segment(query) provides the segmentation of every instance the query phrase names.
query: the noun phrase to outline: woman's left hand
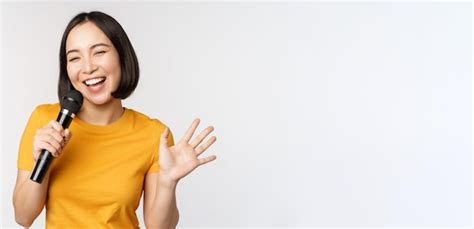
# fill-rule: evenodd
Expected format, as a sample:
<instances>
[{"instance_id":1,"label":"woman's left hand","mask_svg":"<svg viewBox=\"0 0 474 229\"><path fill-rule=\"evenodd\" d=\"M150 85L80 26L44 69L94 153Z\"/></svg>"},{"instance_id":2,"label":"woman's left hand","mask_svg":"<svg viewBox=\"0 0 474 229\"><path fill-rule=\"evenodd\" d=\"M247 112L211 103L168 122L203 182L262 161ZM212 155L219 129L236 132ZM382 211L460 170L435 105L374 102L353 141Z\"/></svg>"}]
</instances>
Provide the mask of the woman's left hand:
<instances>
[{"instance_id":1,"label":"woman's left hand","mask_svg":"<svg viewBox=\"0 0 474 229\"><path fill-rule=\"evenodd\" d=\"M197 127L200 121L199 119L195 119L185 134L178 143L170 147L167 144L167 138L169 134L169 130L167 127L161 135L159 157L160 175L172 182L177 183L179 180L187 175L199 166L210 162L216 159L216 156L214 155L199 159L198 157L212 145L216 140L215 135L208 139L205 143L201 144L206 137L215 129L211 125L205 129L197 136L193 140L192 138Z\"/></svg>"}]
</instances>

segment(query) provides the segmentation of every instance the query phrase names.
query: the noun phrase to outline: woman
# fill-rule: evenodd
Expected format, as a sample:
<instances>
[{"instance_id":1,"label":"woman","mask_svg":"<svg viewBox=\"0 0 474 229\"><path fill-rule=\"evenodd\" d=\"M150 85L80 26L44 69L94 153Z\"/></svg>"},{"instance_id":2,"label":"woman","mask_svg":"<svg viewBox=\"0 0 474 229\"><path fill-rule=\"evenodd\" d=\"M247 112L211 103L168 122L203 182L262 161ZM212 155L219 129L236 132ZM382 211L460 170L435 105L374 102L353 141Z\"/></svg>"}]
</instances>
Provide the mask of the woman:
<instances>
[{"instance_id":1,"label":"woman","mask_svg":"<svg viewBox=\"0 0 474 229\"><path fill-rule=\"evenodd\" d=\"M194 133L199 123L199 118L194 121L180 141L175 146L171 133L163 123L131 109L122 107L122 101L132 93L138 84L139 74L138 62L132 46L125 32L116 20L101 12L95 12L77 14L69 23L63 35L60 50L60 71L58 92L60 100L65 93L74 88L84 96L83 105L68 129L64 130L58 122L54 121L60 109L60 104L46 104L38 106L31 115L22 137L19 149L17 178L13 198L16 221L23 226L30 226L46 205L46 226L52 228L135 228L139 226L135 211L139 204L142 191L144 192L143 212L146 228L174 228L178 221L178 210L176 204L175 192L178 181L199 166L217 159L214 155L199 159L197 158L216 141L215 137L207 138L214 128L209 126L193 139ZM31 171L43 148L52 153L55 158L41 185L29 179Z\"/></svg>"}]
</instances>

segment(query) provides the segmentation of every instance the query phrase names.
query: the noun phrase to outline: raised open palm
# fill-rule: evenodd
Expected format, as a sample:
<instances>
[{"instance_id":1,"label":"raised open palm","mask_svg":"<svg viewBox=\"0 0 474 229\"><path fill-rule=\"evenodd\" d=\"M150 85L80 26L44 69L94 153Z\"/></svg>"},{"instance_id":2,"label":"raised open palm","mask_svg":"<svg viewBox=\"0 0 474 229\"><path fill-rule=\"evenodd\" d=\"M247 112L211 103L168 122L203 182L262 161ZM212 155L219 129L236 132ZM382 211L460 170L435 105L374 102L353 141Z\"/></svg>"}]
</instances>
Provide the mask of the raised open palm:
<instances>
[{"instance_id":1,"label":"raised open palm","mask_svg":"<svg viewBox=\"0 0 474 229\"><path fill-rule=\"evenodd\" d=\"M187 175L199 166L210 162L216 159L216 156L214 155L199 159L198 157L212 145L216 141L216 137L214 136L208 139L205 143L201 144L206 137L215 129L211 126L209 126L193 139L192 138L196 129L198 126L200 121L199 119L195 119L183 137L174 146L168 147L167 140L169 133L168 127L161 135L159 157L160 173L173 181L178 181Z\"/></svg>"}]
</instances>

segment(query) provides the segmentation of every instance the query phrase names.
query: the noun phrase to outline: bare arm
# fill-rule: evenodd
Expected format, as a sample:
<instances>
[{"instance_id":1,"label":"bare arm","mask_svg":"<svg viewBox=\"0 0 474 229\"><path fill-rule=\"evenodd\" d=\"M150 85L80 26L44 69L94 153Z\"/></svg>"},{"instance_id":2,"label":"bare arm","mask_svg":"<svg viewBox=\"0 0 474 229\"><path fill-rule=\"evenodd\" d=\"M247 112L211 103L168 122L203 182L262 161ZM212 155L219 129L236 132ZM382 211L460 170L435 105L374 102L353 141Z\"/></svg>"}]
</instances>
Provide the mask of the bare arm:
<instances>
[{"instance_id":1,"label":"bare arm","mask_svg":"<svg viewBox=\"0 0 474 229\"><path fill-rule=\"evenodd\" d=\"M146 228L150 229L155 228L163 229L174 228L178 225L179 213L176 202L176 187L177 183L168 180L164 178L158 173L151 173L146 176L145 185L144 210L144 217Z\"/></svg>"},{"instance_id":2,"label":"bare arm","mask_svg":"<svg viewBox=\"0 0 474 229\"><path fill-rule=\"evenodd\" d=\"M12 200L14 208L16 222L25 227L30 227L31 225L41 212L45 205L47 197L48 186L49 184L50 171L48 170L41 184L34 182L30 180L31 172L26 170L18 169L17 176ZM33 157L36 162L42 150L45 149L52 153L53 157L58 157L62 152L62 150L72 136L68 130L64 131L61 125L53 120L42 128L38 129L35 134L33 142Z\"/></svg>"},{"instance_id":3,"label":"bare arm","mask_svg":"<svg viewBox=\"0 0 474 229\"><path fill-rule=\"evenodd\" d=\"M190 173L199 166L206 164L216 159L215 155L199 159L198 157L212 145L216 141L216 137L212 137L202 144L203 140L215 129L212 126L208 127L192 140L191 139L200 121L197 118L188 129L188 130L181 140L175 146L167 146L169 131L167 127L161 135L160 144L159 157L160 173L155 173L147 174L145 180L144 213L146 228L175 228L178 222L179 214L176 204L176 187L179 180Z\"/></svg>"},{"instance_id":4,"label":"bare arm","mask_svg":"<svg viewBox=\"0 0 474 229\"><path fill-rule=\"evenodd\" d=\"M34 182L29 179L31 172L24 170L18 170L16 183L15 185L13 197L13 202L15 214L15 219L17 223L25 227L30 227L35 219L36 219L41 212L44 207L46 200L47 192L49 181L49 170L44 178L43 182L40 184Z\"/></svg>"}]
</instances>

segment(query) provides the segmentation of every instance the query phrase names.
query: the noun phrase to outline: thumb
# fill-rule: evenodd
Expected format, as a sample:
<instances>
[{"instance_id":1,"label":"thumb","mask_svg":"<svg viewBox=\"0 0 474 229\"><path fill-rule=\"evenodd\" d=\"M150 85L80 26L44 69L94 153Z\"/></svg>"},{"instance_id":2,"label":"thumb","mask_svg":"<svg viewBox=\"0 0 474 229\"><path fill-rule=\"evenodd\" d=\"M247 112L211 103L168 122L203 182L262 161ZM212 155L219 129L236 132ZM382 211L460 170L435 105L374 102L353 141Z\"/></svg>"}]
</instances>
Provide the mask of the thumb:
<instances>
[{"instance_id":1,"label":"thumb","mask_svg":"<svg viewBox=\"0 0 474 229\"><path fill-rule=\"evenodd\" d=\"M64 132L65 137L64 135L66 142L67 142L71 139L72 135L72 133L68 130L70 129L66 129Z\"/></svg>"},{"instance_id":2,"label":"thumb","mask_svg":"<svg viewBox=\"0 0 474 229\"><path fill-rule=\"evenodd\" d=\"M162 134L161 133L160 144L160 148L165 148L169 147L167 145L167 141L169 134L169 128L166 127Z\"/></svg>"}]
</instances>

